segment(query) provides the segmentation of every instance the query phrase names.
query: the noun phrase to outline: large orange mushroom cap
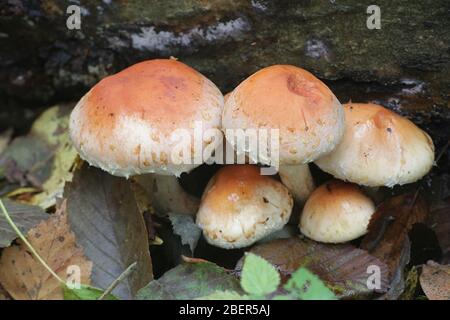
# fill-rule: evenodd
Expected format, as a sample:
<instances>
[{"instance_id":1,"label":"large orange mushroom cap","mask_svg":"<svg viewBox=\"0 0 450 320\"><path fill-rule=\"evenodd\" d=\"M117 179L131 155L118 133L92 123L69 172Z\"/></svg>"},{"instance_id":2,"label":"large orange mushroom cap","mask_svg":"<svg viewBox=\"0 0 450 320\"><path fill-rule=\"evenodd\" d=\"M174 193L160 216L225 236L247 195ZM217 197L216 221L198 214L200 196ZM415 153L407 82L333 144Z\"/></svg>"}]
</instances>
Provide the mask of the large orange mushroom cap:
<instances>
[{"instance_id":1,"label":"large orange mushroom cap","mask_svg":"<svg viewBox=\"0 0 450 320\"><path fill-rule=\"evenodd\" d=\"M236 88L232 92L226 100L222 124L224 129L279 129L280 139L280 164L294 165L308 163L329 152L339 143L342 137L344 126L344 117L342 107L336 97L326 85L306 70L290 65L275 65L260 70L246 79ZM241 153L246 150L236 150Z\"/></svg>"},{"instance_id":2,"label":"large orange mushroom cap","mask_svg":"<svg viewBox=\"0 0 450 320\"><path fill-rule=\"evenodd\" d=\"M125 176L152 172L178 175L200 164L178 164L172 162L172 153L178 141L173 141L171 134L178 129L187 129L193 137L193 130L196 121L202 121L202 131L212 128L220 128L223 105L223 97L220 91L211 81L195 70L180 62L170 59L157 59L138 63L116 74L103 79L90 90L80 101L71 114L70 129L71 137L82 158L94 165L100 167L114 175ZM210 141L202 141L205 147ZM186 158L193 159L193 153Z\"/></svg>"},{"instance_id":3,"label":"large orange mushroom cap","mask_svg":"<svg viewBox=\"0 0 450 320\"><path fill-rule=\"evenodd\" d=\"M105 78L92 88L86 100L87 107L86 111L91 119L90 123L94 128L112 129L117 125L117 116L125 115L129 117L137 117L144 121L154 124L159 124L160 131L170 131L176 129L181 125L188 126L190 121L195 120L199 105L199 101L203 98L205 77L190 67L175 60L151 60L136 64L112 76ZM105 118L106 113L109 117Z\"/></svg>"}]
</instances>

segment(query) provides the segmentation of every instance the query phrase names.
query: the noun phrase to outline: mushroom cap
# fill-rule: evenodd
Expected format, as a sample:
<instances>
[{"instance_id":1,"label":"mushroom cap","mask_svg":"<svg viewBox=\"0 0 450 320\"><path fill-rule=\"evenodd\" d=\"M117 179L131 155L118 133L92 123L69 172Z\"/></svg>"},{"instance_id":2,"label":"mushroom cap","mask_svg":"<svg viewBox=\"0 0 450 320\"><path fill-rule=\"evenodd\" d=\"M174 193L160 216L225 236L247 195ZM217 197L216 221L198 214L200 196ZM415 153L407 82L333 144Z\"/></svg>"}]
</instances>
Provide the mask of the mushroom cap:
<instances>
[{"instance_id":1,"label":"mushroom cap","mask_svg":"<svg viewBox=\"0 0 450 320\"><path fill-rule=\"evenodd\" d=\"M361 192L358 186L353 184L347 183L340 181L334 180L326 183L315 190L305 204L300 220L299 227L302 233L313 240L328 243L340 243L353 240L365 234L371 217L375 210L375 206L372 200Z\"/></svg>"},{"instance_id":2,"label":"mushroom cap","mask_svg":"<svg viewBox=\"0 0 450 320\"><path fill-rule=\"evenodd\" d=\"M341 140L344 128L344 113L340 103L328 87L313 75L305 70L291 65L275 65L260 70L249 77L231 92L225 103L222 124L223 129L279 129L280 153L279 164L302 164L310 162L334 149ZM246 152L245 146L236 146L238 153ZM264 163L263 159L251 159Z\"/></svg>"},{"instance_id":3,"label":"mushroom cap","mask_svg":"<svg viewBox=\"0 0 450 320\"><path fill-rule=\"evenodd\" d=\"M425 175L432 167L434 160L434 146L430 137L409 120L381 106L374 104L349 103L344 106L346 121L344 137L340 145L329 154L315 161L321 169L340 179L371 187L380 186L387 186L391 187L397 184L404 184L416 181Z\"/></svg>"},{"instance_id":4,"label":"mushroom cap","mask_svg":"<svg viewBox=\"0 0 450 320\"><path fill-rule=\"evenodd\" d=\"M197 224L203 229L203 233L206 239L210 244L227 249L245 247L273 232L280 229L287 223L290 216L293 204L293 200L286 187L279 182L269 177L260 174L260 168L254 165L229 165L220 169L210 181L205 189L197 216Z\"/></svg>"},{"instance_id":5,"label":"mushroom cap","mask_svg":"<svg viewBox=\"0 0 450 320\"><path fill-rule=\"evenodd\" d=\"M193 162L194 154L193 144L195 121L201 121L203 132L210 128L220 129L223 106L223 97L220 91L211 81L195 70L180 62L168 59L156 59L138 63L114 75L105 78L95 85L78 103L72 112L70 120L70 136L81 157L92 165L99 167L116 176L127 176L153 172L158 174L177 175L190 170L201 164ZM191 147L183 140L184 144L181 144L181 139L172 139L172 133L177 129L186 129ZM180 145L185 146L191 163L181 163L180 158L176 159L173 155L180 155ZM203 148L213 140L206 141L202 140Z\"/></svg>"}]
</instances>

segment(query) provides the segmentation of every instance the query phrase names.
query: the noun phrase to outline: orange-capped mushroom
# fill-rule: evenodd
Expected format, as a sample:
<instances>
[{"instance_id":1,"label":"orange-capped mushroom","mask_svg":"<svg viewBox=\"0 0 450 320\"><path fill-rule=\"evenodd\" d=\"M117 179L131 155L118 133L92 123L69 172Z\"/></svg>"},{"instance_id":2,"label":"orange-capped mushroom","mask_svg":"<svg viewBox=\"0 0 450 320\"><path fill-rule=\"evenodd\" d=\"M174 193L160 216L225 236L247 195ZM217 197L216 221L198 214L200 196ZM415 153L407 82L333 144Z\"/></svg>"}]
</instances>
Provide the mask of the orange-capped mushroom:
<instances>
[{"instance_id":1,"label":"orange-capped mushroom","mask_svg":"<svg viewBox=\"0 0 450 320\"><path fill-rule=\"evenodd\" d=\"M197 223L202 229L205 237L210 244L224 248L238 248L248 246L267 235L282 228L287 222L291 213L293 201L286 187L279 182L268 176L261 175L259 167L252 165L229 165L220 169L208 184L202 198L200 208L197 215Z\"/></svg>"}]
</instances>

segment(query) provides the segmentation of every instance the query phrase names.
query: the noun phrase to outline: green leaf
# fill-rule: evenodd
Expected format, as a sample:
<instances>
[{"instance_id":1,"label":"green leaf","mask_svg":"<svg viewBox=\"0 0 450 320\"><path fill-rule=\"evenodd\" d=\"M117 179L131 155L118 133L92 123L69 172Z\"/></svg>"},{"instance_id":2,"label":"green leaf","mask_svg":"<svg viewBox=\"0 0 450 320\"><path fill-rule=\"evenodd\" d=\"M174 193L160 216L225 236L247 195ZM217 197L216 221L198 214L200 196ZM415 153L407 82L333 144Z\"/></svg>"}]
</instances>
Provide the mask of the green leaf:
<instances>
[{"instance_id":1,"label":"green leaf","mask_svg":"<svg viewBox=\"0 0 450 320\"><path fill-rule=\"evenodd\" d=\"M235 291L225 290L227 291L217 291L212 293L212 294L198 298L196 299L199 300L247 300L250 298L246 295L242 295Z\"/></svg>"},{"instance_id":2,"label":"green leaf","mask_svg":"<svg viewBox=\"0 0 450 320\"><path fill-rule=\"evenodd\" d=\"M276 269L268 262L262 258L256 255L250 253L246 255L243 267L241 278L241 285L244 290L248 293L254 295L263 296L271 293L275 291L280 283L280 276Z\"/></svg>"},{"instance_id":3,"label":"green leaf","mask_svg":"<svg viewBox=\"0 0 450 320\"><path fill-rule=\"evenodd\" d=\"M222 268L210 262L200 262L198 263L184 263L168 271L161 278L152 281L138 292L137 299L144 300L157 300L161 299L172 300L176 300L193 299L210 295L218 291L224 291L229 290L242 293L238 280L233 276L229 274Z\"/></svg>"},{"instance_id":4,"label":"green leaf","mask_svg":"<svg viewBox=\"0 0 450 320\"><path fill-rule=\"evenodd\" d=\"M102 295L104 291L98 288L93 287L84 285L80 285L82 286L78 289L74 288L74 289L64 286L63 290L64 300L96 300ZM111 294L109 294L104 297L104 300L119 300L118 298Z\"/></svg>"},{"instance_id":5,"label":"green leaf","mask_svg":"<svg viewBox=\"0 0 450 320\"><path fill-rule=\"evenodd\" d=\"M298 299L305 300L334 300L337 298L334 294L324 283L321 279L311 272L305 268L303 266L293 273L291 278L284 287L285 289L298 297Z\"/></svg>"},{"instance_id":6,"label":"green leaf","mask_svg":"<svg viewBox=\"0 0 450 320\"><path fill-rule=\"evenodd\" d=\"M283 294L281 295L282 294L273 296L272 300L295 300L293 296L289 294Z\"/></svg>"}]
</instances>

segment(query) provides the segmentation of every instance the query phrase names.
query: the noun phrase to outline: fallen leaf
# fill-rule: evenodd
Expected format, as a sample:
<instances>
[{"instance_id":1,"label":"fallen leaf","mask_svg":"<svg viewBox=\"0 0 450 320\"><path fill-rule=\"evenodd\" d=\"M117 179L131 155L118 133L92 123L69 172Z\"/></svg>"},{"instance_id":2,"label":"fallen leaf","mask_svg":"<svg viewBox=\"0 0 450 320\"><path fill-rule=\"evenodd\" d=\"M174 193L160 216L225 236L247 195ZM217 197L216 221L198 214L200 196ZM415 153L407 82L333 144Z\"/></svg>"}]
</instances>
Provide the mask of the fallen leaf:
<instances>
[{"instance_id":1,"label":"fallen leaf","mask_svg":"<svg viewBox=\"0 0 450 320\"><path fill-rule=\"evenodd\" d=\"M204 259L192 257L188 257L183 255L181 257L183 262L190 263L203 263L210 262Z\"/></svg>"},{"instance_id":2,"label":"fallen leaf","mask_svg":"<svg viewBox=\"0 0 450 320\"><path fill-rule=\"evenodd\" d=\"M365 251L348 244L341 244L337 245L323 244L298 237L286 239L280 239L269 242L254 247L249 251L260 256L274 265L283 277L284 282L300 267L305 267L318 276L331 288L336 295L341 298L356 298L365 297L374 292L385 292L388 286L387 269L384 263L370 255ZM380 276L380 284L379 288L369 289L367 283L371 275L370 268L376 268ZM243 260L241 258L236 267L236 271L240 272Z\"/></svg>"},{"instance_id":3,"label":"fallen leaf","mask_svg":"<svg viewBox=\"0 0 450 320\"><path fill-rule=\"evenodd\" d=\"M70 181L73 175L71 170L77 158L77 153L70 140L68 129L69 121L69 116L70 106L54 107L46 111L34 124L32 129L32 133L45 137L45 141L49 144L54 151L52 157L52 162L49 175L42 184L42 192L34 196L31 202L44 208L48 208L54 205L57 197L62 197L64 186L66 181Z\"/></svg>"},{"instance_id":4,"label":"fallen leaf","mask_svg":"<svg viewBox=\"0 0 450 320\"><path fill-rule=\"evenodd\" d=\"M5 150L9 143L11 139L13 131L12 128L10 128L0 133L0 154Z\"/></svg>"},{"instance_id":5,"label":"fallen leaf","mask_svg":"<svg viewBox=\"0 0 450 320\"><path fill-rule=\"evenodd\" d=\"M133 191L138 209L143 216L148 235L148 240L150 245L161 245L165 242L156 234L156 225L153 217L156 213L155 209L153 208L151 198L148 194L146 190L133 178L130 179L130 184Z\"/></svg>"},{"instance_id":6,"label":"fallen leaf","mask_svg":"<svg viewBox=\"0 0 450 320\"><path fill-rule=\"evenodd\" d=\"M411 243L408 236L404 239L404 243L398 259L398 263L395 269L392 274L389 278L390 279L389 290L383 296L378 299L382 300L397 300L404 292L406 288L405 277L405 267L409 264L410 260L411 250Z\"/></svg>"},{"instance_id":7,"label":"fallen leaf","mask_svg":"<svg viewBox=\"0 0 450 320\"><path fill-rule=\"evenodd\" d=\"M301 300L336 300L336 297L332 291L325 285L321 279L307 269L303 267L294 272L284 287L287 290Z\"/></svg>"},{"instance_id":8,"label":"fallen leaf","mask_svg":"<svg viewBox=\"0 0 450 320\"><path fill-rule=\"evenodd\" d=\"M0 197L6 197L6 195L10 192L14 191L17 187L17 184L13 184L9 183L2 175L0 171ZM0 166L0 170L2 169Z\"/></svg>"},{"instance_id":9,"label":"fallen leaf","mask_svg":"<svg viewBox=\"0 0 450 320\"><path fill-rule=\"evenodd\" d=\"M378 207L369 224L369 231L362 241L360 248L368 251L372 255L387 264L389 272L389 276L391 280L401 264L402 257L406 254L404 250L406 242L408 238L408 233L415 223L424 223L428 214L428 208L424 198L419 195L417 198L413 195L401 195L389 199L384 202ZM408 262L409 260L409 251L408 254Z\"/></svg>"},{"instance_id":10,"label":"fallen leaf","mask_svg":"<svg viewBox=\"0 0 450 320\"><path fill-rule=\"evenodd\" d=\"M79 287L81 288L76 288L72 289L67 287L66 285L64 288L64 300L96 300L100 298L104 292L102 289L100 289L84 285L83 285ZM105 300L118 300L117 297L116 297L111 294L107 294L104 299Z\"/></svg>"},{"instance_id":11,"label":"fallen leaf","mask_svg":"<svg viewBox=\"0 0 450 320\"><path fill-rule=\"evenodd\" d=\"M0 172L3 177L7 179L9 183L18 183L21 187L30 186L40 189L48 174L48 168L51 164L51 154L55 151L39 137L30 135L23 137L23 136L15 138L2 154L0 158Z\"/></svg>"},{"instance_id":12,"label":"fallen leaf","mask_svg":"<svg viewBox=\"0 0 450 320\"><path fill-rule=\"evenodd\" d=\"M162 299L171 300L182 300L193 299L207 296L218 291L233 291L239 294L242 293L239 282L235 277L226 272L226 270L210 262L200 262L198 263L183 263L165 273L160 279L154 280L138 292L137 298L141 300L158 300Z\"/></svg>"},{"instance_id":13,"label":"fallen leaf","mask_svg":"<svg viewBox=\"0 0 450 320\"><path fill-rule=\"evenodd\" d=\"M12 219L18 227L20 231L24 233L28 232L31 228L36 226L42 221L50 217L42 208L13 201L6 199L2 199L2 200ZM6 220L2 212L0 210L0 248L8 247L13 240L17 238L17 235Z\"/></svg>"},{"instance_id":14,"label":"fallen leaf","mask_svg":"<svg viewBox=\"0 0 450 320\"><path fill-rule=\"evenodd\" d=\"M441 265L433 261L429 261L426 265L423 266L421 275L420 276L420 283L422 288L426 295L429 300L450 300L450 265Z\"/></svg>"},{"instance_id":15,"label":"fallen leaf","mask_svg":"<svg viewBox=\"0 0 450 320\"><path fill-rule=\"evenodd\" d=\"M32 187L21 187L19 188L14 190L6 194L5 197L11 198L16 200L24 195L31 195L31 194L40 192L40 189L39 189Z\"/></svg>"},{"instance_id":16,"label":"fallen leaf","mask_svg":"<svg viewBox=\"0 0 450 320\"><path fill-rule=\"evenodd\" d=\"M170 220L172 224L173 230L176 235L180 236L183 245L188 245L192 253L193 253L201 236L202 230L195 224L194 217L190 215L173 213L168 214Z\"/></svg>"},{"instance_id":17,"label":"fallen leaf","mask_svg":"<svg viewBox=\"0 0 450 320\"><path fill-rule=\"evenodd\" d=\"M0 261L0 282L6 291L16 300L46 300L63 299L63 287L60 282L51 275L29 250L27 246L19 239L18 244L4 249ZM92 263L83 255L83 250L76 245L75 238L68 225L64 205L62 205L56 213L30 230L27 235L27 239L39 255L44 259L51 269L63 279L66 279L69 268L79 268L81 283L89 285Z\"/></svg>"},{"instance_id":18,"label":"fallen leaf","mask_svg":"<svg viewBox=\"0 0 450 320\"><path fill-rule=\"evenodd\" d=\"M130 178L130 185L134 193L134 194L139 211L143 214L148 211L151 214L155 214L155 210L152 205L151 197L147 192L147 191L140 183L136 181L135 177Z\"/></svg>"},{"instance_id":19,"label":"fallen leaf","mask_svg":"<svg viewBox=\"0 0 450 320\"><path fill-rule=\"evenodd\" d=\"M83 247L86 256L94 263L91 278L92 285L99 288L106 288L132 263L137 262L137 269L114 289L112 293L122 299L132 299L138 290L148 283L152 278L152 269L147 232L143 218L137 207L133 193L128 180L112 176L105 172L85 164L75 172L72 183L67 184L64 195L67 200L68 217L71 228L76 235L77 243Z\"/></svg>"},{"instance_id":20,"label":"fallen leaf","mask_svg":"<svg viewBox=\"0 0 450 320\"><path fill-rule=\"evenodd\" d=\"M70 181L72 174L71 169L77 157L77 153L70 141L68 131L69 115L72 105L59 105L48 109L35 121L28 135L14 139L4 152L0 158L0 171L11 183L19 183L20 186L32 186L42 191L30 197L30 204L38 205L45 209L55 205L57 197L62 196L64 185L66 181Z\"/></svg>"},{"instance_id":21,"label":"fallen leaf","mask_svg":"<svg viewBox=\"0 0 450 320\"><path fill-rule=\"evenodd\" d=\"M146 190L138 183L132 178L130 181L130 185L132 190L134 194L135 199L139 212L143 215L145 224L148 234L149 245L158 245L162 244L162 241L156 234L155 226L152 215L156 213L151 203L150 198L147 194Z\"/></svg>"},{"instance_id":22,"label":"fallen leaf","mask_svg":"<svg viewBox=\"0 0 450 320\"><path fill-rule=\"evenodd\" d=\"M11 297L10 296L6 291L1 285L0 283L0 301L5 300L11 300Z\"/></svg>"},{"instance_id":23,"label":"fallen leaf","mask_svg":"<svg viewBox=\"0 0 450 320\"><path fill-rule=\"evenodd\" d=\"M197 300L249 300L249 297L246 295L242 295L234 291L231 291L227 290L225 291L218 291L214 292L211 294L201 297L195 299Z\"/></svg>"},{"instance_id":24,"label":"fallen leaf","mask_svg":"<svg viewBox=\"0 0 450 320\"><path fill-rule=\"evenodd\" d=\"M276 290L280 283L280 276L276 269L267 261L263 259L259 256L251 253L246 254L241 274L241 285L245 292L257 296L262 296L270 294Z\"/></svg>"}]
</instances>

